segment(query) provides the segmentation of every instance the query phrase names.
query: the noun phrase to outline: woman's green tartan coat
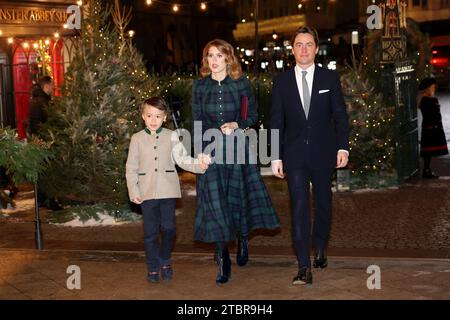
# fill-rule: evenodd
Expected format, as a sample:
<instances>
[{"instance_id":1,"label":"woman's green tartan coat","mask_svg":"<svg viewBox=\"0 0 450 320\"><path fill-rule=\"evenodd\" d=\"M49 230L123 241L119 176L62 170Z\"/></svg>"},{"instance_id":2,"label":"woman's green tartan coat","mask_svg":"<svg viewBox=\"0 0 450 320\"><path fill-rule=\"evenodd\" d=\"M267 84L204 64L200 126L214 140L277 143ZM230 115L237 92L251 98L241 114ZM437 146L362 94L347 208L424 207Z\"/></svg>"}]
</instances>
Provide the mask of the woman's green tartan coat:
<instances>
[{"instance_id":1,"label":"woman's green tartan coat","mask_svg":"<svg viewBox=\"0 0 450 320\"><path fill-rule=\"evenodd\" d=\"M225 242L235 240L237 233L248 235L251 230L260 228L273 229L280 227L278 216L275 211L261 175L259 167L254 164L219 164L213 163L207 170L205 174L197 176L197 206L195 224L195 240L211 243L216 242ZM208 76L194 82L192 96L192 113L194 121L202 121L202 132L212 128L219 129L222 124L229 122L237 122L240 129L245 129L257 123L258 117L256 102L249 82L245 76L235 80L228 76L220 83ZM241 119L241 102L242 96L248 96L248 116L246 120ZM202 143L203 148L212 141L207 141ZM194 136L196 142L202 137Z\"/></svg>"}]
</instances>

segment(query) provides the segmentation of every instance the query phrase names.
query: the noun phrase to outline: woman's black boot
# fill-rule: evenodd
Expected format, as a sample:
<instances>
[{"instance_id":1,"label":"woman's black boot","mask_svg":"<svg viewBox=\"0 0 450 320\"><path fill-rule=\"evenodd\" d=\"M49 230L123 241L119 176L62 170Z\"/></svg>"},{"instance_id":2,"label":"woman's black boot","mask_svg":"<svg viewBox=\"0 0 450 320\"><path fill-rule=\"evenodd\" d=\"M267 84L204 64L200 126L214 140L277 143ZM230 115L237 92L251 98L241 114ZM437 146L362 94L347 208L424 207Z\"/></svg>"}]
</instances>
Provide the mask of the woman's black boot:
<instances>
[{"instance_id":1,"label":"woman's black boot","mask_svg":"<svg viewBox=\"0 0 450 320\"><path fill-rule=\"evenodd\" d=\"M248 238L243 236L239 236L238 241L238 245L237 252L236 261L239 266L244 266L247 264L248 260Z\"/></svg>"},{"instance_id":2,"label":"woman's black boot","mask_svg":"<svg viewBox=\"0 0 450 320\"><path fill-rule=\"evenodd\" d=\"M219 284L223 284L228 282L228 281L231 277L231 260L230 260L228 248L224 248L220 251L216 251L216 261L218 265L218 274L216 278L216 283Z\"/></svg>"}]
</instances>

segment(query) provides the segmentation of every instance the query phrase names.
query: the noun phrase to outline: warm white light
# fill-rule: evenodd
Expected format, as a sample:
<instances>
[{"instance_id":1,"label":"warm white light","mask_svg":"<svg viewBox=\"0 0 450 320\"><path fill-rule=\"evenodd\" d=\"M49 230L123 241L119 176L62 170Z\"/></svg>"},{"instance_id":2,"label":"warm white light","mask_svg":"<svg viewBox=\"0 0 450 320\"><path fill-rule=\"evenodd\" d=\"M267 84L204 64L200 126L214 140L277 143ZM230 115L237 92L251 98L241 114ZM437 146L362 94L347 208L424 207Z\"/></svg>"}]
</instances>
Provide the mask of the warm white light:
<instances>
[{"instance_id":1,"label":"warm white light","mask_svg":"<svg viewBox=\"0 0 450 320\"><path fill-rule=\"evenodd\" d=\"M179 10L179 6L176 4L172 6L174 7L172 8L174 12L178 12Z\"/></svg>"},{"instance_id":2,"label":"warm white light","mask_svg":"<svg viewBox=\"0 0 450 320\"><path fill-rule=\"evenodd\" d=\"M7 41L10 45L11 44L13 43L13 38L8 38Z\"/></svg>"},{"instance_id":3,"label":"warm white light","mask_svg":"<svg viewBox=\"0 0 450 320\"><path fill-rule=\"evenodd\" d=\"M272 37L274 40L278 39L278 36L275 32L272 36Z\"/></svg>"},{"instance_id":4,"label":"warm white light","mask_svg":"<svg viewBox=\"0 0 450 320\"><path fill-rule=\"evenodd\" d=\"M298 4L298 9L300 9L304 6L302 4Z\"/></svg>"},{"instance_id":5,"label":"warm white light","mask_svg":"<svg viewBox=\"0 0 450 320\"><path fill-rule=\"evenodd\" d=\"M78 2L77 0L77 5L80 6L82 6L83 2L80 0Z\"/></svg>"},{"instance_id":6,"label":"warm white light","mask_svg":"<svg viewBox=\"0 0 450 320\"><path fill-rule=\"evenodd\" d=\"M244 23L246 22L246 19L243 19L241 20L243 24Z\"/></svg>"},{"instance_id":7,"label":"warm white light","mask_svg":"<svg viewBox=\"0 0 450 320\"><path fill-rule=\"evenodd\" d=\"M352 35L351 41L352 45L356 45L360 43L359 42L358 31L354 31L353 30Z\"/></svg>"},{"instance_id":8,"label":"warm white light","mask_svg":"<svg viewBox=\"0 0 450 320\"><path fill-rule=\"evenodd\" d=\"M2 30L0 30L0 37L3 33Z\"/></svg>"},{"instance_id":9,"label":"warm white light","mask_svg":"<svg viewBox=\"0 0 450 320\"><path fill-rule=\"evenodd\" d=\"M149 5L153 4L152 3L152 0L146 0L146 4Z\"/></svg>"},{"instance_id":10,"label":"warm white light","mask_svg":"<svg viewBox=\"0 0 450 320\"><path fill-rule=\"evenodd\" d=\"M128 33L129 37L133 37L135 35L135 31L133 30L129 30Z\"/></svg>"},{"instance_id":11,"label":"warm white light","mask_svg":"<svg viewBox=\"0 0 450 320\"><path fill-rule=\"evenodd\" d=\"M318 6L315 8L319 11L322 9L320 8L322 7Z\"/></svg>"},{"instance_id":12,"label":"warm white light","mask_svg":"<svg viewBox=\"0 0 450 320\"><path fill-rule=\"evenodd\" d=\"M206 10L207 6L206 8L206 3L201 3L200 7L201 9L202 10Z\"/></svg>"},{"instance_id":13,"label":"warm white light","mask_svg":"<svg viewBox=\"0 0 450 320\"><path fill-rule=\"evenodd\" d=\"M44 43L47 45L51 44L50 43L50 40L48 39L46 39Z\"/></svg>"},{"instance_id":14,"label":"warm white light","mask_svg":"<svg viewBox=\"0 0 450 320\"><path fill-rule=\"evenodd\" d=\"M29 46L30 45L26 42L24 42L23 45L24 48L28 48Z\"/></svg>"},{"instance_id":15,"label":"warm white light","mask_svg":"<svg viewBox=\"0 0 450 320\"><path fill-rule=\"evenodd\" d=\"M38 43L34 43L33 46L33 48L37 49L39 47Z\"/></svg>"},{"instance_id":16,"label":"warm white light","mask_svg":"<svg viewBox=\"0 0 450 320\"><path fill-rule=\"evenodd\" d=\"M67 23L66 25L65 23L63 26L64 29L67 29L68 27Z\"/></svg>"},{"instance_id":17,"label":"warm white light","mask_svg":"<svg viewBox=\"0 0 450 320\"><path fill-rule=\"evenodd\" d=\"M54 35L55 38L59 38L59 36L60 36L58 32L55 32Z\"/></svg>"}]
</instances>

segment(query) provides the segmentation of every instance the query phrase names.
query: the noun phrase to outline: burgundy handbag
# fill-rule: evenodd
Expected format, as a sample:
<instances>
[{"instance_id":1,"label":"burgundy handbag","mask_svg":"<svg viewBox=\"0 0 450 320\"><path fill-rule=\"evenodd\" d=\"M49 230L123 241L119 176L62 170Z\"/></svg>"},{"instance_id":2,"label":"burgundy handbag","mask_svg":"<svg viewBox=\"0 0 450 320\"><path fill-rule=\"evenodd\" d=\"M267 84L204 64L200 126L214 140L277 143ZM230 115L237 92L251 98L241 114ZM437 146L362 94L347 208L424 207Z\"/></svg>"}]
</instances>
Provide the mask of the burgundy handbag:
<instances>
[{"instance_id":1,"label":"burgundy handbag","mask_svg":"<svg viewBox=\"0 0 450 320\"><path fill-rule=\"evenodd\" d=\"M247 120L248 114L248 97L246 96L242 96L241 103L241 119L243 120Z\"/></svg>"}]
</instances>

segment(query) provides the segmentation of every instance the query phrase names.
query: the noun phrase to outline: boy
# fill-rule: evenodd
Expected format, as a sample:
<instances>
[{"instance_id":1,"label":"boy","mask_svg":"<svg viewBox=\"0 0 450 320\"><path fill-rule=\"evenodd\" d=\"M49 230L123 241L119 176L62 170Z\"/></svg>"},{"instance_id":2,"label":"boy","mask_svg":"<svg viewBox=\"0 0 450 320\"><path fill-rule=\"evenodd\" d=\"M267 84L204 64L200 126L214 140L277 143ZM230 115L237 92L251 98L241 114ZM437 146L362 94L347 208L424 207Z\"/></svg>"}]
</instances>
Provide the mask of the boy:
<instances>
[{"instance_id":1,"label":"boy","mask_svg":"<svg viewBox=\"0 0 450 320\"><path fill-rule=\"evenodd\" d=\"M126 177L130 200L135 203L141 205L144 223L144 241L148 271L147 280L151 282L159 282L159 271L163 280L170 280L174 274L171 264L171 252L175 237L175 211L176 199L181 197L179 178L175 166L175 162L185 170L197 173L204 173L208 167L210 159L206 156L201 156L198 161L188 156L176 133L168 129L162 128L162 124L166 120L168 109L166 102L161 97L154 97L147 100L141 105L140 109L146 128L133 135L131 139L126 167ZM162 235L160 245L157 241L161 230Z\"/></svg>"}]
</instances>

